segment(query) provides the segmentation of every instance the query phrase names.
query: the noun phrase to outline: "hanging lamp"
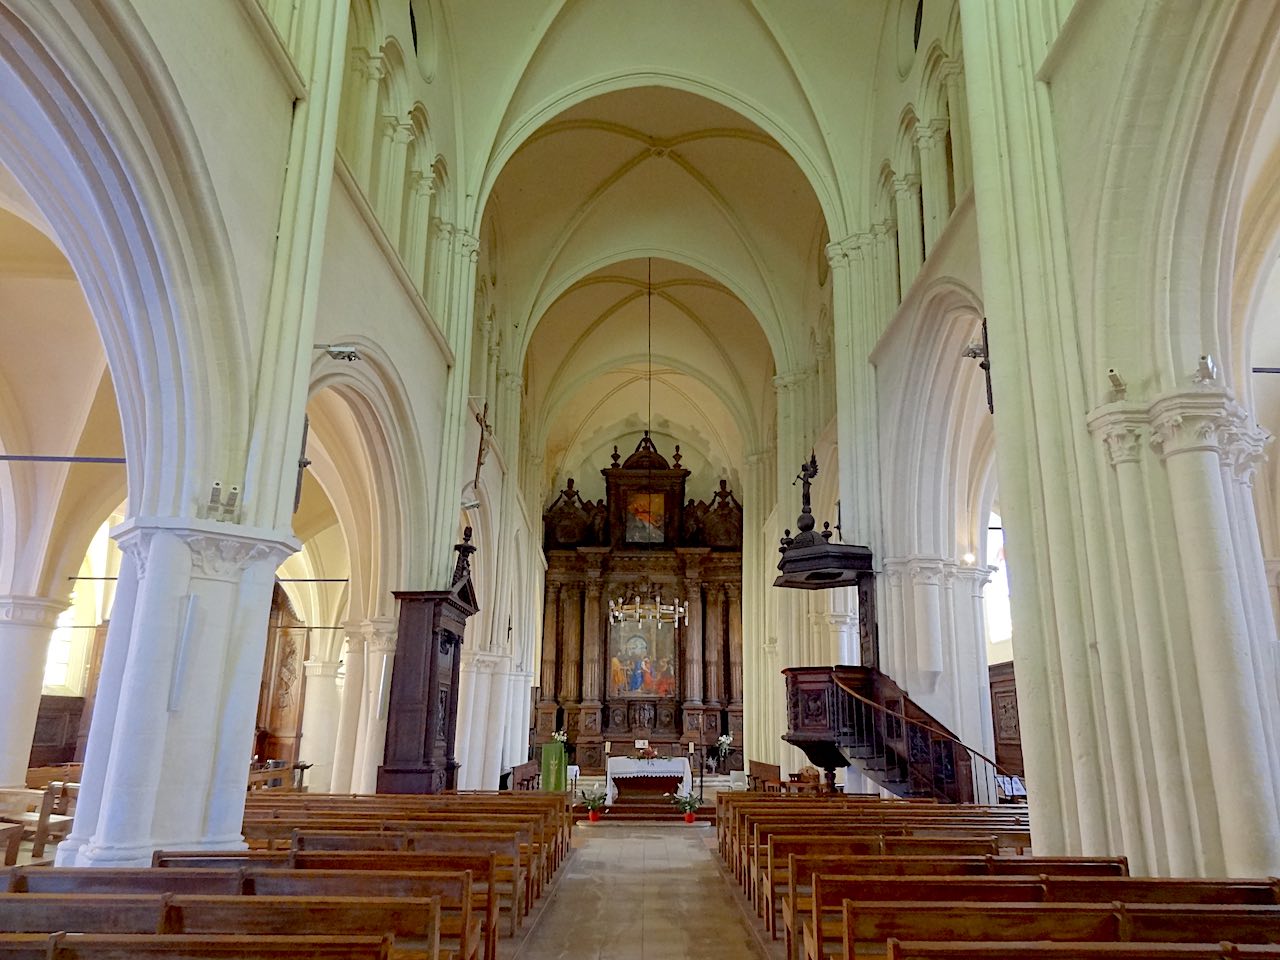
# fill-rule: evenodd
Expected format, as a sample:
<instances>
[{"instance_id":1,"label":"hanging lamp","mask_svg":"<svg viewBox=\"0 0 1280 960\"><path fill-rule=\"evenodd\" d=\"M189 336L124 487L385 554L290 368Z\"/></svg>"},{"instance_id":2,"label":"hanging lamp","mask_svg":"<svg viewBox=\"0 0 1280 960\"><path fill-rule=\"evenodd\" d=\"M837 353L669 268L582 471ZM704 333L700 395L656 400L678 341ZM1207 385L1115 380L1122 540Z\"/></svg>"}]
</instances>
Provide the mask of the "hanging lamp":
<instances>
[{"instance_id":1,"label":"hanging lamp","mask_svg":"<svg viewBox=\"0 0 1280 960\"><path fill-rule=\"evenodd\" d=\"M634 622L653 622L659 630L666 624L678 626L682 620L687 626L689 614L689 603L677 597L665 602L656 590L651 598L643 599L637 594L630 602L620 595L609 600L609 619L613 623ZM647 278L647 425L642 442L652 446L651 432L652 424L652 258L648 259Z\"/></svg>"}]
</instances>

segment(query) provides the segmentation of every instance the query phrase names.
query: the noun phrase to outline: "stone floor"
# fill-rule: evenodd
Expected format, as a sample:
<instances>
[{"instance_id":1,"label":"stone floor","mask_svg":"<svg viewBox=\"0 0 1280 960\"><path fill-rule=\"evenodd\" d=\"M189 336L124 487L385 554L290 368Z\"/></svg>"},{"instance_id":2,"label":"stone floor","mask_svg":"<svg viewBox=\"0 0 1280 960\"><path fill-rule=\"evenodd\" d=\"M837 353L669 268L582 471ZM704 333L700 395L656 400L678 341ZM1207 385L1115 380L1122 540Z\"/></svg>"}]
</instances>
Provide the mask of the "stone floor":
<instances>
[{"instance_id":1,"label":"stone floor","mask_svg":"<svg viewBox=\"0 0 1280 960\"><path fill-rule=\"evenodd\" d=\"M682 960L769 960L776 951L765 951L755 928L750 925L742 900L720 871L715 854L715 827L682 824L600 824L575 828L573 852L548 899L513 941L503 941L500 960Z\"/></svg>"}]
</instances>

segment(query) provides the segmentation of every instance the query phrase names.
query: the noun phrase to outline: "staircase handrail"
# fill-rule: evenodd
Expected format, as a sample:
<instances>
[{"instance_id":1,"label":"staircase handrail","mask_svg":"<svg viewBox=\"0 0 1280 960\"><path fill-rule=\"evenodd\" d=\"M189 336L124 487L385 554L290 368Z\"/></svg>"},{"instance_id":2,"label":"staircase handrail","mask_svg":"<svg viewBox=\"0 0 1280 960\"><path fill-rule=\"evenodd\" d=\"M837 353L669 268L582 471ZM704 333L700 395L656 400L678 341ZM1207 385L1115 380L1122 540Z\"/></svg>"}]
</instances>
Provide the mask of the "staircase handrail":
<instances>
[{"instance_id":1,"label":"staircase handrail","mask_svg":"<svg viewBox=\"0 0 1280 960\"><path fill-rule=\"evenodd\" d=\"M911 718L906 717L904 713L897 713L852 689L837 675L833 672L832 676L838 686L848 694L877 710L899 719L905 723L915 726L953 742L972 755L981 759L990 765L999 775L1010 777L1015 776L998 765L995 761L961 741L949 732Z\"/></svg>"}]
</instances>

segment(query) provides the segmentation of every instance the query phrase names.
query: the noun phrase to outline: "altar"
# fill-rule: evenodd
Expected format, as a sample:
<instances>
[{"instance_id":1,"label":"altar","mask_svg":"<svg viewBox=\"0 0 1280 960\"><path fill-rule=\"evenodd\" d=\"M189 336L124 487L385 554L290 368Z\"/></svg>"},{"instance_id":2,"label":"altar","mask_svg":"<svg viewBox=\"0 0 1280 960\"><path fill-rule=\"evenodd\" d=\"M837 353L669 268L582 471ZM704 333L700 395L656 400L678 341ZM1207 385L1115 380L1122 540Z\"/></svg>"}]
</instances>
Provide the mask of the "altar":
<instances>
[{"instance_id":1,"label":"altar","mask_svg":"<svg viewBox=\"0 0 1280 960\"><path fill-rule=\"evenodd\" d=\"M683 756L668 758L642 759L617 756L609 756L606 766L606 802L612 804L618 800L618 786L614 781L622 780L625 793L643 793L651 796L663 792L678 793L686 796L692 793L693 783L691 769L687 758ZM626 783L629 779L638 790L628 790Z\"/></svg>"}]
</instances>

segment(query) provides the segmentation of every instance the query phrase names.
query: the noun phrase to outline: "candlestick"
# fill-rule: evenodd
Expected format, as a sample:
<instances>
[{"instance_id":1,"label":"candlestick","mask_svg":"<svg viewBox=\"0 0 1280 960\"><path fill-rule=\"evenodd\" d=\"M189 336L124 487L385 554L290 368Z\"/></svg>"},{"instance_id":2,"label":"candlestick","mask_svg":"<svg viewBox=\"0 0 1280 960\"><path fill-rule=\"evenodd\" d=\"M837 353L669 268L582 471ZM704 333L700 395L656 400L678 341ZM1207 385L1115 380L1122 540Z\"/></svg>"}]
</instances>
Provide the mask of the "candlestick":
<instances>
[{"instance_id":1,"label":"candlestick","mask_svg":"<svg viewBox=\"0 0 1280 960\"><path fill-rule=\"evenodd\" d=\"M688 748L689 755L692 756L694 753L694 741L691 740L689 743Z\"/></svg>"},{"instance_id":2,"label":"candlestick","mask_svg":"<svg viewBox=\"0 0 1280 960\"><path fill-rule=\"evenodd\" d=\"M611 751L611 741L605 741L604 746L604 752L607 756Z\"/></svg>"}]
</instances>

